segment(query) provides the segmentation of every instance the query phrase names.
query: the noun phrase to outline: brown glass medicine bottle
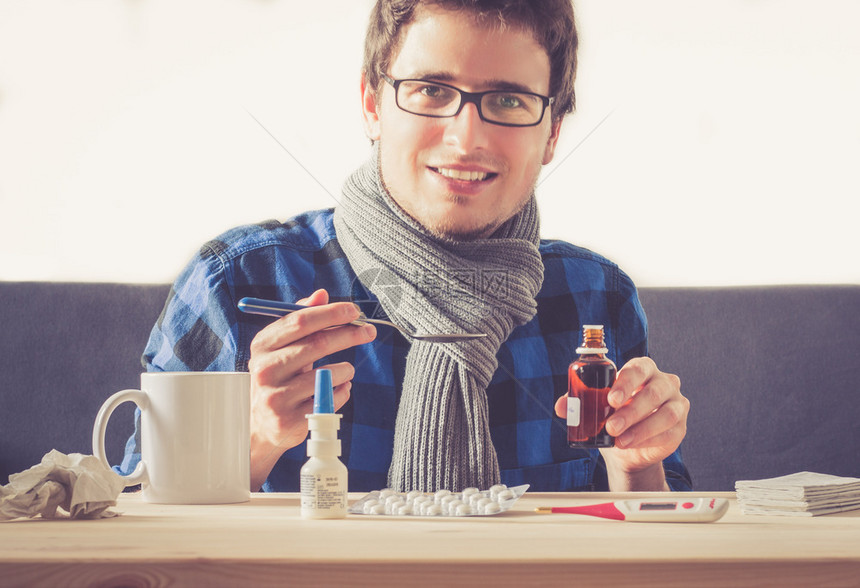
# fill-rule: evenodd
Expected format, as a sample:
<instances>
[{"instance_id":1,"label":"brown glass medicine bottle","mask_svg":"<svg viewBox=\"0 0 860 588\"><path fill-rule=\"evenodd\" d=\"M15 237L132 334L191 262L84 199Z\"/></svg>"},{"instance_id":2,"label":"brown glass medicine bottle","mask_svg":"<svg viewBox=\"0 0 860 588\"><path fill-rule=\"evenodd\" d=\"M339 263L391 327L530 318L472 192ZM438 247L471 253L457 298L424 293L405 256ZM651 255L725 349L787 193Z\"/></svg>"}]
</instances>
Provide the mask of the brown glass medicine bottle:
<instances>
[{"instance_id":1,"label":"brown glass medicine bottle","mask_svg":"<svg viewBox=\"0 0 860 588\"><path fill-rule=\"evenodd\" d=\"M583 345L576 350L580 357L570 364L568 372L568 402L567 418L569 447L613 447L615 439L605 431L606 420L615 410L608 404L608 393L614 382L617 370L615 364L606 357L607 349L604 342L604 330L602 325L583 325Z\"/></svg>"}]
</instances>

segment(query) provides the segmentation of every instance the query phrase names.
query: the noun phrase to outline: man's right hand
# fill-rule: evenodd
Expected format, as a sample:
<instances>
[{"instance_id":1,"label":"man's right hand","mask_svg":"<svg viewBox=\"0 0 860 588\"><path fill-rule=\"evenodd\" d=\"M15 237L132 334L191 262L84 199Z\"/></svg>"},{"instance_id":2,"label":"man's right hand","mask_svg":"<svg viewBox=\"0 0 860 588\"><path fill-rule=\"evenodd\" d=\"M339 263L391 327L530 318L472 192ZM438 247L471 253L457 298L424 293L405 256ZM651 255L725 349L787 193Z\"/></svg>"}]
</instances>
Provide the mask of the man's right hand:
<instances>
[{"instance_id":1,"label":"man's right hand","mask_svg":"<svg viewBox=\"0 0 860 588\"><path fill-rule=\"evenodd\" d=\"M300 444L309 434L305 414L312 412L315 375L313 369L314 362L339 351L375 340L376 328L370 324L360 327L347 324L359 318L360 312L356 305L346 302L328 304L328 293L324 290L318 290L298 304L314 307L290 313L267 326L257 334L250 346L249 370L251 375L251 488L256 491L260 488L278 460L285 451ZM321 366L332 371L335 410L340 409L349 398L354 367L346 362Z\"/></svg>"}]
</instances>

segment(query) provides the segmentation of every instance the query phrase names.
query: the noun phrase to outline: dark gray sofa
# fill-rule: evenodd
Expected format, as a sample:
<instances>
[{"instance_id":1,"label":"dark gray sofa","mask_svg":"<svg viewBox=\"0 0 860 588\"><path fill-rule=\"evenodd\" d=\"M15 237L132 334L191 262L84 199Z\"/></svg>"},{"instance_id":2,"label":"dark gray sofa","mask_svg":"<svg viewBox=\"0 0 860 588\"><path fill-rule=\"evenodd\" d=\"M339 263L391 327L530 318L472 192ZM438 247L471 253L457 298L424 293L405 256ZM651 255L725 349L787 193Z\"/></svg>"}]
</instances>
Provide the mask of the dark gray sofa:
<instances>
[{"instance_id":1,"label":"dark gray sofa","mask_svg":"<svg viewBox=\"0 0 860 588\"><path fill-rule=\"evenodd\" d=\"M860 366L860 285L711 288L643 288L640 293L650 323L652 356L663 369L677 373L692 407L682 451L697 490L731 490L735 480L774 476L805 470L860 477L860 388L855 380ZM115 391L139 386L140 354L170 288L166 285L0 282L0 484L6 484L8 475L34 465L48 450L91 453L91 425L103 400ZM118 463L130 429L131 404L124 404L108 429L107 450L112 463Z\"/></svg>"}]
</instances>

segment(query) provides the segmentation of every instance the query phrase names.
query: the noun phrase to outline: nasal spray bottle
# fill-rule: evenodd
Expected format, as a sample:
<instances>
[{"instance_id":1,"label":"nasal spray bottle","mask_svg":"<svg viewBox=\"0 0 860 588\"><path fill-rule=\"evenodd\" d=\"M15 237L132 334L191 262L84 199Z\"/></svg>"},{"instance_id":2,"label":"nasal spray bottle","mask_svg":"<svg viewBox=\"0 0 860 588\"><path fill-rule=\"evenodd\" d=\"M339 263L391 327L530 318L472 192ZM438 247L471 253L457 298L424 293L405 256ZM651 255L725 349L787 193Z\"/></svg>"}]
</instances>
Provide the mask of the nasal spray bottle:
<instances>
[{"instance_id":1,"label":"nasal spray bottle","mask_svg":"<svg viewBox=\"0 0 860 588\"><path fill-rule=\"evenodd\" d=\"M346 466L340 461L341 443L337 435L341 415L334 413L331 370L319 369L316 373L313 414L306 414L310 436L307 442L307 454L309 459L300 470L301 514L303 518L315 519L344 518L347 513L348 472Z\"/></svg>"}]
</instances>

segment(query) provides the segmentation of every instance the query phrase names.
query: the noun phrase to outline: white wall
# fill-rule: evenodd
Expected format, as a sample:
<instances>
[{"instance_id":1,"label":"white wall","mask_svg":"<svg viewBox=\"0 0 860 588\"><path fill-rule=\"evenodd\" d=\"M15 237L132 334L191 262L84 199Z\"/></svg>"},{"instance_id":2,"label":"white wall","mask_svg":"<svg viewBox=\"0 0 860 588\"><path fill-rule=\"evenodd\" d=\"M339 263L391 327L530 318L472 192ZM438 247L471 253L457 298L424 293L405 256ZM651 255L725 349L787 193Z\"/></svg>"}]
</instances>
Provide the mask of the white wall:
<instances>
[{"instance_id":1,"label":"white wall","mask_svg":"<svg viewBox=\"0 0 860 588\"><path fill-rule=\"evenodd\" d=\"M369 0L102 0L0 0L0 279L170 282L200 244L232 226L334 205L344 177L366 157L368 147L359 122L358 70ZM640 285L691 285L860 282L858 214L860 145L860 34L860 3L849 0L577 0L582 41L577 113L567 121L555 161L546 169L539 188L544 236L563 238L599 251L618 261ZM250 113L278 138L289 155L255 122Z\"/></svg>"}]
</instances>

